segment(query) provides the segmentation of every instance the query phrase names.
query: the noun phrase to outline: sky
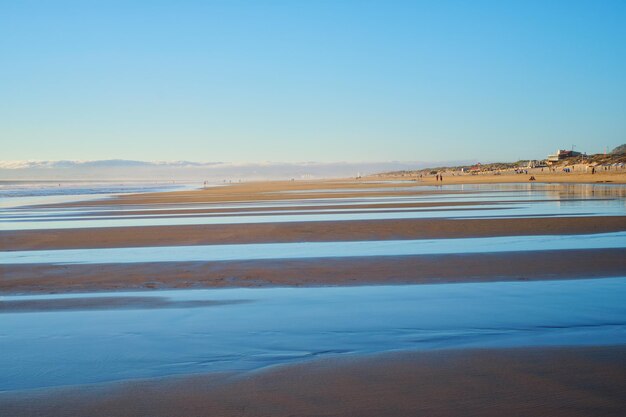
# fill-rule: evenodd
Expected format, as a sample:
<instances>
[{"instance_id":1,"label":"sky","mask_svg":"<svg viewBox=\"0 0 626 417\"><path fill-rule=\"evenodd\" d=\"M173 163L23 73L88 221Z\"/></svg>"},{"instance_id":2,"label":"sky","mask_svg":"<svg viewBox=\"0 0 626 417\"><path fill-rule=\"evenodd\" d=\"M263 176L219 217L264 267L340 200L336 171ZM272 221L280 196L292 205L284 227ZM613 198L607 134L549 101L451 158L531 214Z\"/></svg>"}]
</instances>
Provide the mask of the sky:
<instances>
[{"instance_id":1,"label":"sky","mask_svg":"<svg viewBox=\"0 0 626 417\"><path fill-rule=\"evenodd\" d=\"M303 1L129 1L4 0L0 2L0 160L86 160L113 159L253 162L266 161L372 162L377 161L513 160L543 157L561 147L596 154L626 141L626 1L523 0L517 1Z\"/></svg>"}]
</instances>

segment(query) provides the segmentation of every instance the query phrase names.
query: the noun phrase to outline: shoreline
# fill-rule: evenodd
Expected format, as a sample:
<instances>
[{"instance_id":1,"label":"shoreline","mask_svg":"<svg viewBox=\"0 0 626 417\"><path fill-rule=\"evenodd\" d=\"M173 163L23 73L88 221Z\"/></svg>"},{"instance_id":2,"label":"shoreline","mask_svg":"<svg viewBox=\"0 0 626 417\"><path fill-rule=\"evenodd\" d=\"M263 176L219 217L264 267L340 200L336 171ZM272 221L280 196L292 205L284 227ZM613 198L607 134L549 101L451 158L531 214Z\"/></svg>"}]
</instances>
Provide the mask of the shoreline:
<instances>
[{"instance_id":1,"label":"shoreline","mask_svg":"<svg viewBox=\"0 0 626 417\"><path fill-rule=\"evenodd\" d=\"M49 207L75 207L158 204L246 202L272 201L277 199L286 200L296 200L305 198L370 197L382 197L411 195L436 194L441 190L440 186L453 185L465 185L472 186L489 185L552 186L559 188L573 186L620 186L626 184L626 171L617 173L592 175L579 173L563 174L542 174L534 181L528 181L525 175L466 175L446 178L443 182L437 182L434 177L425 177L421 179L412 177L365 177L358 179L353 178L287 181L255 181L236 183L229 183L222 186L183 191L169 191L149 193L119 195L115 198L92 202L55 204ZM319 189L331 191L310 193L310 191ZM355 190L339 192L334 191L347 188ZM411 191L392 189L409 187ZM425 189L428 187L438 187L432 190Z\"/></svg>"}]
</instances>

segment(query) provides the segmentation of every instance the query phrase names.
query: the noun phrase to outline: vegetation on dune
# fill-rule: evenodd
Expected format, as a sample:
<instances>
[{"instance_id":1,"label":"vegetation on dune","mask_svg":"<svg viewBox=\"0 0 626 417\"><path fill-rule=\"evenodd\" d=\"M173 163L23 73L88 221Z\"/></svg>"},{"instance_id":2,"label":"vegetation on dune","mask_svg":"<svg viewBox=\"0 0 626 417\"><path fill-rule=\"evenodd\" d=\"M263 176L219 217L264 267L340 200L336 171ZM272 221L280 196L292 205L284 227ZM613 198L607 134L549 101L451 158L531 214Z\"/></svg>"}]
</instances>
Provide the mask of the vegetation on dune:
<instances>
[{"instance_id":1,"label":"vegetation on dune","mask_svg":"<svg viewBox=\"0 0 626 417\"><path fill-rule=\"evenodd\" d=\"M618 146L611 151L611 154L616 155L621 155L626 154L626 144L621 144L623 145Z\"/></svg>"}]
</instances>

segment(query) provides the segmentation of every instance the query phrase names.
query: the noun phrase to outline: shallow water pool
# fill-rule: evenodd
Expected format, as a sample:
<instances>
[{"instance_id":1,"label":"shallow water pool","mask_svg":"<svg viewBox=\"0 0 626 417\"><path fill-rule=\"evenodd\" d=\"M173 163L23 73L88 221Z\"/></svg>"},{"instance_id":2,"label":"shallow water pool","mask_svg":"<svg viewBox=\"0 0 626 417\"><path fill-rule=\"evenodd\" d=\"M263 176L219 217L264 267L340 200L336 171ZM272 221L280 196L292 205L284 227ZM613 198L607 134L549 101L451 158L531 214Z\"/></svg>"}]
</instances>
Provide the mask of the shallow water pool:
<instances>
[{"instance_id":1,"label":"shallow water pool","mask_svg":"<svg viewBox=\"0 0 626 417\"><path fill-rule=\"evenodd\" d=\"M406 350L477 347L597 345L626 344L626 278L588 280L390 286L191 290L21 297L2 297L0 315L0 390L15 390L213 371L244 370L332 355L347 355ZM11 312L11 303L21 303L36 300L41 311ZM72 304L71 299L80 299L84 306L69 310L58 308ZM107 308L115 297L123 299ZM154 304L144 300L151 297L155 299ZM133 298L142 298L139 304Z\"/></svg>"}]
</instances>

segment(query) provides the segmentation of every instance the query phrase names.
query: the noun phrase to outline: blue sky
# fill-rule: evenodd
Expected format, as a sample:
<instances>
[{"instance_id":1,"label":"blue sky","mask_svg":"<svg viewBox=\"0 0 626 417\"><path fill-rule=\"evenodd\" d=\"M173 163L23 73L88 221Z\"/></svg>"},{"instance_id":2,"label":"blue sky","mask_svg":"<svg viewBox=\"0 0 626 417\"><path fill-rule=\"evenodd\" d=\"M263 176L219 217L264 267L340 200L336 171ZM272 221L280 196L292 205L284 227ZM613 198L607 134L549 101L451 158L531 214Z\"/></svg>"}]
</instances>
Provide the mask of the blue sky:
<instances>
[{"instance_id":1,"label":"blue sky","mask_svg":"<svg viewBox=\"0 0 626 417\"><path fill-rule=\"evenodd\" d=\"M225 161L277 161L498 160L541 157L561 146L594 153L626 142L626 1L245 1L4 1L0 2L0 159L109 159Z\"/></svg>"}]
</instances>

